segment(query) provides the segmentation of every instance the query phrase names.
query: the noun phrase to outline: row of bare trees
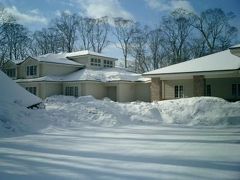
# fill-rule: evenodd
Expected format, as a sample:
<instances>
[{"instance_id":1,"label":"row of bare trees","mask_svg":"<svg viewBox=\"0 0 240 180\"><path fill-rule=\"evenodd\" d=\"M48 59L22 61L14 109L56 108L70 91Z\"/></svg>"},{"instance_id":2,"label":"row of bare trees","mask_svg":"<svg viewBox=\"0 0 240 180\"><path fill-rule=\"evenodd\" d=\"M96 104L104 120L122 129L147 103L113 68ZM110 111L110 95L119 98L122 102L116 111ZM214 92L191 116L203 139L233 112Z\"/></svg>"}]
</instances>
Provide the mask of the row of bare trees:
<instances>
[{"instance_id":1,"label":"row of bare trees","mask_svg":"<svg viewBox=\"0 0 240 180\"><path fill-rule=\"evenodd\" d=\"M132 68L137 72L143 72L188 60L189 59L199 57L226 49L234 43L235 38L238 32L236 27L230 25L231 21L234 17L234 13L226 13L220 9L209 9L198 15L183 9L178 9L174 11L160 20L159 24L152 28L140 24L131 20L120 18L109 19L108 17L96 18L81 17L76 14L63 13L58 17L52 20L48 27L31 33L26 27L17 23L15 19L11 15L7 14L3 7L0 10L0 68L8 60L22 59L29 55L37 56L42 54L64 52L70 52L78 50L91 50L95 52L101 53L109 44L113 43L122 50L124 61L124 66ZM129 56L133 57L134 61L128 61Z\"/></svg>"}]
</instances>

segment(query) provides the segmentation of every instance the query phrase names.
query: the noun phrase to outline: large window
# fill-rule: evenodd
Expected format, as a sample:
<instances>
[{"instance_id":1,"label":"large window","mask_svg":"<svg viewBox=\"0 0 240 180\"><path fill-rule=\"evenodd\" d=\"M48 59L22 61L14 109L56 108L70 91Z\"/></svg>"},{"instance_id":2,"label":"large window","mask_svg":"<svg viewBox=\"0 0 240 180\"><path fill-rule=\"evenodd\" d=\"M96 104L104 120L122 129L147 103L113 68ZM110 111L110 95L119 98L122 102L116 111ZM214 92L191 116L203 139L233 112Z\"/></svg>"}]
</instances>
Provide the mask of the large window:
<instances>
[{"instance_id":1,"label":"large window","mask_svg":"<svg viewBox=\"0 0 240 180\"><path fill-rule=\"evenodd\" d=\"M113 62L108 60L104 60L104 67L113 67Z\"/></svg>"},{"instance_id":2,"label":"large window","mask_svg":"<svg viewBox=\"0 0 240 180\"><path fill-rule=\"evenodd\" d=\"M183 98L184 94L183 90L183 86L181 85L178 86L177 84L175 87L175 98Z\"/></svg>"},{"instance_id":3,"label":"large window","mask_svg":"<svg viewBox=\"0 0 240 180\"><path fill-rule=\"evenodd\" d=\"M11 77L16 77L16 69L14 68L10 68L12 69L6 69L6 71L5 71L8 76Z\"/></svg>"},{"instance_id":4,"label":"large window","mask_svg":"<svg viewBox=\"0 0 240 180\"><path fill-rule=\"evenodd\" d=\"M91 58L91 66L101 66L101 59Z\"/></svg>"},{"instance_id":5,"label":"large window","mask_svg":"<svg viewBox=\"0 0 240 180\"><path fill-rule=\"evenodd\" d=\"M26 87L26 90L35 95L36 95L37 89L36 87Z\"/></svg>"},{"instance_id":6,"label":"large window","mask_svg":"<svg viewBox=\"0 0 240 180\"><path fill-rule=\"evenodd\" d=\"M27 76L32 76L37 75L37 66L27 66Z\"/></svg>"},{"instance_id":7,"label":"large window","mask_svg":"<svg viewBox=\"0 0 240 180\"><path fill-rule=\"evenodd\" d=\"M240 84L232 84L232 95L235 96L240 96Z\"/></svg>"},{"instance_id":8,"label":"large window","mask_svg":"<svg viewBox=\"0 0 240 180\"><path fill-rule=\"evenodd\" d=\"M65 95L69 96L73 96L77 97L78 95L78 87L66 87L65 90Z\"/></svg>"},{"instance_id":9,"label":"large window","mask_svg":"<svg viewBox=\"0 0 240 180\"><path fill-rule=\"evenodd\" d=\"M211 96L211 85L206 85L206 96Z\"/></svg>"}]
</instances>

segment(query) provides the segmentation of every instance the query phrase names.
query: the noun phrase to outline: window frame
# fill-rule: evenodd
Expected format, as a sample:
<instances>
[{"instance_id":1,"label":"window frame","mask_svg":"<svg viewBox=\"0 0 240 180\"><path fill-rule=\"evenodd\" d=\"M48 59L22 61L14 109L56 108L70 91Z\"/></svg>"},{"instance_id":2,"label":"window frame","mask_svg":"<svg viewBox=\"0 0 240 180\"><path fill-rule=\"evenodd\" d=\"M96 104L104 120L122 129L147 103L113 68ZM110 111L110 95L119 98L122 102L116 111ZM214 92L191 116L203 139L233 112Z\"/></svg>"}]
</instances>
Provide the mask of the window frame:
<instances>
[{"instance_id":1,"label":"window frame","mask_svg":"<svg viewBox=\"0 0 240 180\"><path fill-rule=\"evenodd\" d=\"M10 69L6 69L5 71L8 76L12 78L16 78L16 68L8 68Z\"/></svg>"},{"instance_id":2,"label":"window frame","mask_svg":"<svg viewBox=\"0 0 240 180\"><path fill-rule=\"evenodd\" d=\"M206 87L206 96L212 96L212 89L210 84L207 84Z\"/></svg>"},{"instance_id":3,"label":"window frame","mask_svg":"<svg viewBox=\"0 0 240 180\"><path fill-rule=\"evenodd\" d=\"M24 88L29 92L35 95L37 95L37 87L35 86L31 86Z\"/></svg>"},{"instance_id":4,"label":"window frame","mask_svg":"<svg viewBox=\"0 0 240 180\"><path fill-rule=\"evenodd\" d=\"M71 96L78 97L78 86L66 86L65 89L65 95L67 96Z\"/></svg>"},{"instance_id":5,"label":"window frame","mask_svg":"<svg viewBox=\"0 0 240 180\"><path fill-rule=\"evenodd\" d=\"M184 90L183 85L175 85L174 88L174 97L177 98L184 98Z\"/></svg>"},{"instance_id":6,"label":"window frame","mask_svg":"<svg viewBox=\"0 0 240 180\"><path fill-rule=\"evenodd\" d=\"M30 65L32 66L27 66L27 76L36 76L37 74L37 65Z\"/></svg>"},{"instance_id":7,"label":"window frame","mask_svg":"<svg viewBox=\"0 0 240 180\"><path fill-rule=\"evenodd\" d=\"M91 58L90 63L91 66L100 67L101 65L101 59L97 58Z\"/></svg>"}]
</instances>

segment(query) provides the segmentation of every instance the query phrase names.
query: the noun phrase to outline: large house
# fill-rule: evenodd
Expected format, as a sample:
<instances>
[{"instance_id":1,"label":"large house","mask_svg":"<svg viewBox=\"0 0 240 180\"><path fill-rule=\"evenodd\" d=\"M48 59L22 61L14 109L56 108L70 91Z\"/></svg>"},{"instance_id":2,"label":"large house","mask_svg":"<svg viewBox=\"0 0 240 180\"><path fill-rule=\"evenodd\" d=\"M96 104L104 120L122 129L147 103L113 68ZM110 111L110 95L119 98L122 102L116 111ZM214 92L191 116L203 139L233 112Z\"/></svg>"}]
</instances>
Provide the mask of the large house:
<instances>
[{"instance_id":1,"label":"large house","mask_svg":"<svg viewBox=\"0 0 240 180\"><path fill-rule=\"evenodd\" d=\"M10 61L6 64L5 69L6 74L27 90L43 99L53 95L61 95L80 96L91 95L99 99L107 97L115 101L124 102L134 101L138 100L143 101L150 101L150 79L142 77L141 75L129 71L125 69L115 67L115 62L117 59L103 55L102 54L89 51L80 51L71 53L48 54L36 57L29 57L21 61Z\"/></svg>"},{"instance_id":2,"label":"large house","mask_svg":"<svg viewBox=\"0 0 240 180\"><path fill-rule=\"evenodd\" d=\"M143 74L146 78L147 77L151 78L151 100L154 101L187 97L202 96L211 96L220 97L230 101L240 100L240 45L236 45L227 50L184 62L166 67L151 71Z\"/></svg>"}]
</instances>

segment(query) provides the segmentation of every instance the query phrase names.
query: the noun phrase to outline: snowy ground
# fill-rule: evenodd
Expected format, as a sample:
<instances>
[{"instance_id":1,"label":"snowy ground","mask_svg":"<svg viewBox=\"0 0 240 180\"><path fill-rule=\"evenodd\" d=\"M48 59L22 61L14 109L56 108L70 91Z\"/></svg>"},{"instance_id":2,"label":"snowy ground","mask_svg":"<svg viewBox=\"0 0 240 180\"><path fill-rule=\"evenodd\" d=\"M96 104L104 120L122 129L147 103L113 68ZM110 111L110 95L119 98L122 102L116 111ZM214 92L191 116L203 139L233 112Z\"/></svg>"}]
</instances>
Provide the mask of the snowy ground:
<instances>
[{"instance_id":1,"label":"snowy ground","mask_svg":"<svg viewBox=\"0 0 240 180\"><path fill-rule=\"evenodd\" d=\"M89 97L75 98L61 96L49 98L45 103L46 109L34 110L29 110L14 104L8 104L0 107L0 179L130 179L240 179L240 102L232 103L216 98L194 98L151 103L136 102L132 103L117 103L107 100L99 101Z\"/></svg>"}]
</instances>

